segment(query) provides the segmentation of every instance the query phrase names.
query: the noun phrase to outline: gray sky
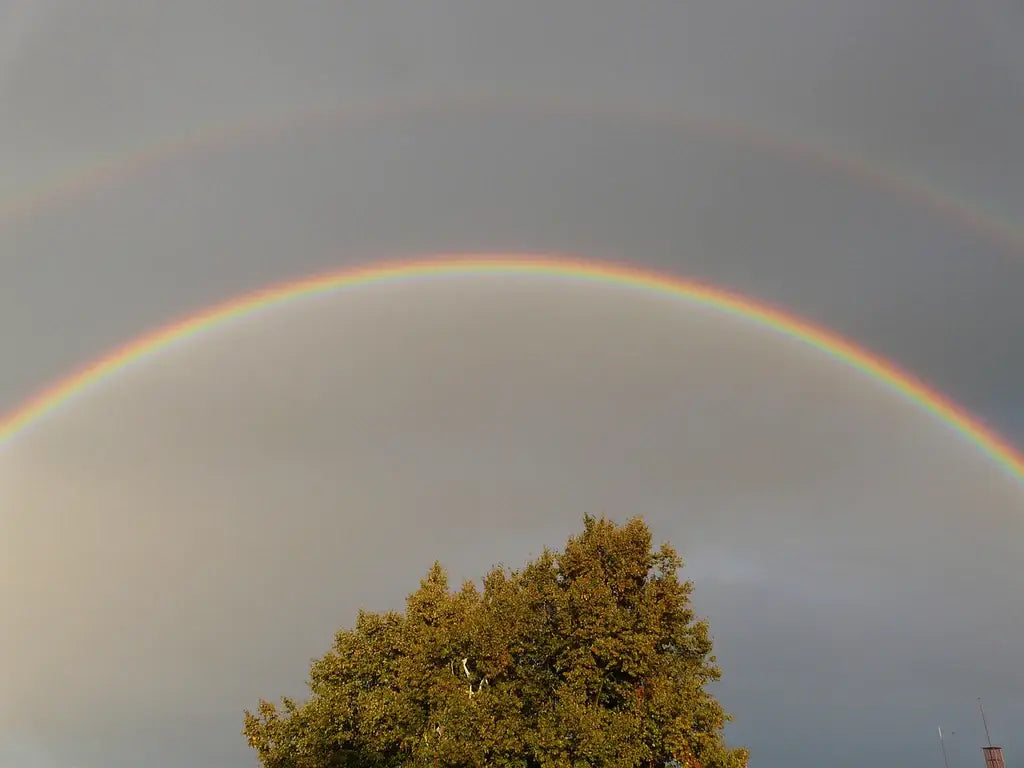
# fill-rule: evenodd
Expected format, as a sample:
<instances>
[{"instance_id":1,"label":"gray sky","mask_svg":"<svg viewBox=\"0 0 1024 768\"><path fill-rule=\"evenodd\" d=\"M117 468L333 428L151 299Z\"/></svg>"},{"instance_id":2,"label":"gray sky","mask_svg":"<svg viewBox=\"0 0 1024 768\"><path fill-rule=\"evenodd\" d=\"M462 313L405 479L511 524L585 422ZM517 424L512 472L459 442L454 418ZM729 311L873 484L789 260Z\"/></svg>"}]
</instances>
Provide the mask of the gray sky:
<instances>
[{"instance_id":1,"label":"gray sky","mask_svg":"<svg viewBox=\"0 0 1024 768\"><path fill-rule=\"evenodd\" d=\"M585 512L646 516L687 555L700 610L711 617L726 677L719 692L737 718L729 737L753 748L753 766L817 764L823 751L852 765L878 759L925 767L940 758L934 727L942 723L955 768L980 759L979 695L1011 762L1023 752L1024 682L1019 666L1024 493L951 432L849 372L764 332L660 299L541 281L502 287L487 280L448 286L392 285L269 313L161 355L75 403L0 453L4 573L0 601L11 620L0 636L0 757L17 766L252 765L239 735L241 709L259 697L298 692L310 660L360 605L394 606L436 556L467 577L561 543ZM0 412L109 347L202 306L281 279L375 259L457 251L567 251L709 280L782 305L850 336L923 376L1023 444L1024 247L994 241L955 218L801 157L641 116L657 111L732 122L868 157L878 169L924 183L1014 227L1024 206L1024 65L1013 42L1024 33L1024 13L1009 0L960 4L920 0L718 0L714 2L396 3L5 2L0 11L0 211L79 168L210 125L335 103L377 104L376 119L337 120L214 151L189 153L0 225ZM467 93L548 107L475 110ZM560 102L602 105L598 111L554 109Z\"/></svg>"}]
</instances>

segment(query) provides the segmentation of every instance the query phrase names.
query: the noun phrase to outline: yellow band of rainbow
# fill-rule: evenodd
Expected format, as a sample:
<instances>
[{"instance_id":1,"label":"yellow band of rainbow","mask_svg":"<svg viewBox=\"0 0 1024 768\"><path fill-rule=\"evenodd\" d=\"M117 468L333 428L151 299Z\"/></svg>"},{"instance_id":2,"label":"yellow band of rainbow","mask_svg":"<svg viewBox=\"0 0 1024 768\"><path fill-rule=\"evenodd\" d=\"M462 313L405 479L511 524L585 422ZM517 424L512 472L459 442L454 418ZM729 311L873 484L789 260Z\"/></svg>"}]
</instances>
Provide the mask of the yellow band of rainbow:
<instances>
[{"instance_id":1,"label":"yellow band of rainbow","mask_svg":"<svg viewBox=\"0 0 1024 768\"><path fill-rule=\"evenodd\" d=\"M190 338L221 323L297 299L389 281L418 278L487 275L552 276L632 288L673 297L754 323L810 346L869 377L949 425L1024 485L1024 457L1007 441L935 389L895 365L828 330L746 296L706 284L628 266L563 256L543 257L535 255L464 255L385 263L336 271L262 289L226 302L139 337L63 379L33 397L0 420L0 450L6 448L18 434L75 397L134 362L150 356L173 343Z\"/></svg>"}]
</instances>

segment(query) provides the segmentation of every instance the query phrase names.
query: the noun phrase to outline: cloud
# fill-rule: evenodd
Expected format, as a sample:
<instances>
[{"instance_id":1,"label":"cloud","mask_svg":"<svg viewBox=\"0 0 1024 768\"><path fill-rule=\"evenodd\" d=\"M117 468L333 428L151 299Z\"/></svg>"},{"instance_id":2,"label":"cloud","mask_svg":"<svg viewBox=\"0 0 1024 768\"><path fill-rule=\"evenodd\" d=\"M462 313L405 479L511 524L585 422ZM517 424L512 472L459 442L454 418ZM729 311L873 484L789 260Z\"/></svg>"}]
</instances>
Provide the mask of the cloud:
<instances>
[{"instance_id":1,"label":"cloud","mask_svg":"<svg viewBox=\"0 0 1024 768\"><path fill-rule=\"evenodd\" d=\"M4 101L4 91L9 80L20 63L21 54L33 35L45 22L54 9L52 0L5 0L0 6L0 102Z\"/></svg>"},{"instance_id":2,"label":"cloud","mask_svg":"<svg viewBox=\"0 0 1024 768\"><path fill-rule=\"evenodd\" d=\"M818 765L822 753L925 766L939 721L971 741L975 694L992 701L992 725L1012 756L1019 712L1020 490L949 432L805 349L678 305L574 288L423 292L410 285L255 320L126 373L16 443L0 462L3 633L0 642L0 732L65 766L251 763L237 733L240 708L260 696L300 690L305 667L360 604L395 605L437 554L461 577L562 542L584 511L646 514L690 561L699 609L711 618L726 676L719 690L739 718L730 732L765 762ZM42 4L17 4L29 25L6 27L15 43L0 127L1 194L14 199L135 147L250 114L282 114L314 104L461 100L466 92L619 106L622 118L530 110L501 115L459 110L321 125L259 144L181 155L145 174L125 173L0 230L0 410L128 338L191 310L285 278L380 258L437 252L526 249L614 259L726 285L809 317L889 356L1011 432L1024 388L1021 255L985 236L982 210L1011 230L1024 201L1024 111L1012 56L994 33L1015 37L1004 0L938 7L927 0L716 0L641 7L603 0L502 4L415 2L313 5L106 0L33 17ZM813 162L651 119L650 111L718 117L861 154L870 165L965 202L954 217Z\"/></svg>"}]
</instances>

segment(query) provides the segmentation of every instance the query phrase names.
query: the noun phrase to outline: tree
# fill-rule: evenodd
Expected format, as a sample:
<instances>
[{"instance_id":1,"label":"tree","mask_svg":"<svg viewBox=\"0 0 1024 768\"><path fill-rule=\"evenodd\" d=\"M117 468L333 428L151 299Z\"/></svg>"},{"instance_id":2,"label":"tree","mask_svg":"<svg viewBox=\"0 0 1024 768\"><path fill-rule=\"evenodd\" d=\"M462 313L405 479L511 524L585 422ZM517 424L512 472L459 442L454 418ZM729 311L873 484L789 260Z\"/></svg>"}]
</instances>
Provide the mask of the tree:
<instances>
[{"instance_id":1,"label":"tree","mask_svg":"<svg viewBox=\"0 0 1024 768\"><path fill-rule=\"evenodd\" d=\"M730 717L703 687L719 677L707 623L696 620L690 604L691 582L678 580L682 560L668 543L653 552L649 528L638 517L622 525L587 515L582 533L569 539L562 553L545 552L517 572L495 567L484 578L481 592L471 581L452 593L444 569L436 562L407 601L405 613L360 611L354 628L337 632L332 650L312 664L309 682L311 697L304 705L285 698L279 707L262 699L256 713L245 711L244 733L264 768L322 768L424 766L519 768L662 766L670 762L701 768L746 768L747 750L728 749L721 732Z\"/></svg>"}]
</instances>

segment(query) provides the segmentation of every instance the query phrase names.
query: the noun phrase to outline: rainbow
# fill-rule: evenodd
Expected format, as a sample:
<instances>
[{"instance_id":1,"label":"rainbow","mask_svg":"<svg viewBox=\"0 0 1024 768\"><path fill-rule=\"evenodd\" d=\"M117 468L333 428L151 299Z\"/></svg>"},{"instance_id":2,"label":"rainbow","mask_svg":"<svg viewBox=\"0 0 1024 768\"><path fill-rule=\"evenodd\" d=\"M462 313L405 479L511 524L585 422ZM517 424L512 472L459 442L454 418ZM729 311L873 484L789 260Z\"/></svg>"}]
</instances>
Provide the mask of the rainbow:
<instances>
[{"instance_id":1,"label":"rainbow","mask_svg":"<svg viewBox=\"0 0 1024 768\"><path fill-rule=\"evenodd\" d=\"M731 142L780 157L788 157L822 168L921 208L971 231L1013 256L1024 256L1024 235L1009 217L986 212L982 207L943 192L927 180L885 170L854 153L791 138L731 121L668 110L617 107L565 99L497 97L492 94L466 94L456 99L422 98L396 102L334 103L316 104L273 116L252 116L239 120L216 123L176 137L149 142L132 150L122 150L87 166L0 201L0 228L31 218L100 189L121 184L148 171L158 169L178 157L251 145L265 145L288 133L312 130L324 126L372 121L392 117L451 113L509 116L520 114L605 120L678 129L688 133Z\"/></svg>"},{"instance_id":2,"label":"rainbow","mask_svg":"<svg viewBox=\"0 0 1024 768\"><path fill-rule=\"evenodd\" d=\"M569 278L585 282L607 284L672 297L756 324L807 345L879 383L952 428L996 462L1014 478L1024 485L1024 457L1009 443L941 393L882 358L825 329L753 299L714 286L613 263L603 263L562 256L544 257L533 255L465 255L386 263L337 271L266 288L223 303L137 338L49 387L0 420L0 450L10 445L19 434L83 393L132 364L151 357L171 345L196 336L227 321L296 300L386 282L424 278L452 278L460 276L528 276Z\"/></svg>"}]
</instances>

